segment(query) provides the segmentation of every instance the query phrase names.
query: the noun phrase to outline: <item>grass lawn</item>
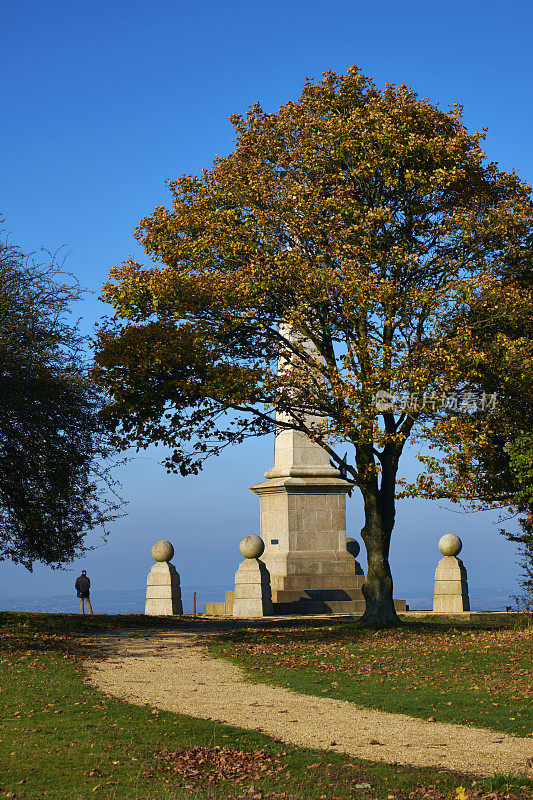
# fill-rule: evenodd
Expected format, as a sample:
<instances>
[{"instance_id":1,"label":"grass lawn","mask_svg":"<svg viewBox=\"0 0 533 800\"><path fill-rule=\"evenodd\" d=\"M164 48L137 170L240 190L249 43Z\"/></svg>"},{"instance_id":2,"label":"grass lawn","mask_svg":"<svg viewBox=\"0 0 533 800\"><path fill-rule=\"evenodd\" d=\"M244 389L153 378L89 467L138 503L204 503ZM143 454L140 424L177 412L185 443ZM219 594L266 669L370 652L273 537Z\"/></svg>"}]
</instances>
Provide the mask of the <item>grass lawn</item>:
<instances>
[{"instance_id":1,"label":"grass lawn","mask_svg":"<svg viewBox=\"0 0 533 800\"><path fill-rule=\"evenodd\" d=\"M119 701L85 684L78 634L88 635L105 629L180 626L186 622L152 619L142 616L120 617L9 613L0 614L0 682L2 714L0 724L0 798L26 798L30 800L87 800L98 797L125 800L165 800L188 798L229 800L233 798L293 800L408 799L523 798L531 795L533 780L499 776L490 780L473 782L470 778L445 771L404 767L363 761L335 753L288 746L263 734Z\"/></svg>"},{"instance_id":2,"label":"grass lawn","mask_svg":"<svg viewBox=\"0 0 533 800\"><path fill-rule=\"evenodd\" d=\"M299 692L342 699L365 706L439 721L476 725L525 737L533 731L531 711L532 639L525 620L498 627L480 623L459 622L423 618L386 631L363 629L353 622L322 627L236 630L225 633L212 648L213 653L229 658L243 666L251 679L288 687Z\"/></svg>"}]
</instances>

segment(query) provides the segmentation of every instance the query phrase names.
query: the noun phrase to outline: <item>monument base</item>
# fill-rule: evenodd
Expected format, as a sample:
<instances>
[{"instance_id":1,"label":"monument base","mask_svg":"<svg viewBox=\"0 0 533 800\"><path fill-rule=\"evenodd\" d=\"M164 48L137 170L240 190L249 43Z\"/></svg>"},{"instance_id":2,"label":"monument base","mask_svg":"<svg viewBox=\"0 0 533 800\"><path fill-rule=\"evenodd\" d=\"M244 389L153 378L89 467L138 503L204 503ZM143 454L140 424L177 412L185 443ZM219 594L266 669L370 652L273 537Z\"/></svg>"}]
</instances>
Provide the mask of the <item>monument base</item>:
<instances>
[{"instance_id":1,"label":"monument base","mask_svg":"<svg viewBox=\"0 0 533 800\"><path fill-rule=\"evenodd\" d=\"M346 495L354 484L340 477L340 473L330 465L327 453L300 432L285 430L276 435L276 467L265 474L266 480L250 487L261 500L261 533L264 545L261 561L270 575L272 615L363 614L367 606L361 590L365 578L355 556L347 550L346 523ZM227 592L225 603L207 603L206 614L237 616L234 608L231 612L232 593ZM406 611L405 601L395 601L396 611ZM237 602L237 587L232 601Z\"/></svg>"},{"instance_id":2,"label":"monument base","mask_svg":"<svg viewBox=\"0 0 533 800\"><path fill-rule=\"evenodd\" d=\"M363 614L365 610L365 601L349 601L316 600L300 596L296 601L281 603L272 603L272 616L300 615L339 614ZM225 591L225 601L219 602L206 602L206 616L233 616L234 598L234 591ZM397 613L404 613L410 610L405 600L394 600L394 606Z\"/></svg>"},{"instance_id":3,"label":"monument base","mask_svg":"<svg viewBox=\"0 0 533 800\"><path fill-rule=\"evenodd\" d=\"M323 552L312 553L308 551L305 555L305 559L294 559L289 557L289 574L285 575L275 574L271 578L273 610L277 614L362 613L365 608L365 601L361 591L365 575L355 575L354 559L346 552L347 559L329 557ZM307 572L300 571L307 566L316 568Z\"/></svg>"},{"instance_id":4,"label":"monument base","mask_svg":"<svg viewBox=\"0 0 533 800\"><path fill-rule=\"evenodd\" d=\"M265 604L263 613L258 613L257 598L254 607L250 606L250 614L243 611L247 605L240 596L243 592L237 581L240 572L236 572L236 591L225 591L225 601L206 603L206 614L212 616L269 616L331 614L361 614L365 611L366 603L361 590L365 578L364 574L344 575L344 580L340 580L338 575L301 574L297 575L271 577L271 597L270 610ZM395 599L393 603L398 614L409 610L405 600ZM233 609L238 593L239 597L237 614ZM350 557L353 565L354 559Z\"/></svg>"}]
</instances>

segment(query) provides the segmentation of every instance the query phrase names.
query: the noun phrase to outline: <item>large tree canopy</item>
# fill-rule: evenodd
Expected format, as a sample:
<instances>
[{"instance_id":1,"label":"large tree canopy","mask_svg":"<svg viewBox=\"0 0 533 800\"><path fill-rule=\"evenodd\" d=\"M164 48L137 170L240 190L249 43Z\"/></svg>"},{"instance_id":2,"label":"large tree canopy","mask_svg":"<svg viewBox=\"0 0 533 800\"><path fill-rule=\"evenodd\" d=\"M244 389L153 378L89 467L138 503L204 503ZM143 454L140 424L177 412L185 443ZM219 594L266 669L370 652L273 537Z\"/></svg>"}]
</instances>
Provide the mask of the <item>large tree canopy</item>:
<instances>
[{"instance_id":1,"label":"large tree canopy","mask_svg":"<svg viewBox=\"0 0 533 800\"><path fill-rule=\"evenodd\" d=\"M533 503L533 460L531 434L533 427L533 399L530 394L533 378L533 273L530 264L513 264L513 268L493 277L479 293L474 293L448 329L450 346L456 349L457 367L469 391L497 397L490 415L478 414L445 416L434 421L428 432L429 444L440 449L437 457L419 456L430 468L429 472L419 477L415 493L433 497L437 493L465 501L472 508L483 508L487 502L504 507L521 503Z\"/></svg>"},{"instance_id":2,"label":"large tree canopy","mask_svg":"<svg viewBox=\"0 0 533 800\"><path fill-rule=\"evenodd\" d=\"M461 362L461 373L468 377L470 391L497 397L497 405L490 414L448 415L436 420L428 431L427 444L439 450L437 456L420 453L419 458L429 469L419 477L414 487L406 487L405 492L427 497L451 497L472 511L494 506L502 510L499 522L506 525L500 532L518 546L519 562L522 572L519 580L521 593L516 599L520 607L531 607L533 600L533 398L531 392L533 381L533 274L530 262L514 263L482 292L473 296L465 310L469 340L467 348L454 339L454 330L450 328L450 343L456 346Z\"/></svg>"},{"instance_id":3,"label":"large tree canopy","mask_svg":"<svg viewBox=\"0 0 533 800\"><path fill-rule=\"evenodd\" d=\"M104 460L111 452L107 434L98 418L102 398L89 377L81 334L68 315L70 305L82 296L79 290L50 256L43 265L23 254L19 249L3 240L0 244L0 560L9 559L31 570L35 560L57 568L85 551L84 536L94 526L103 526L115 516L118 505L112 482Z\"/></svg>"},{"instance_id":4,"label":"large tree canopy","mask_svg":"<svg viewBox=\"0 0 533 800\"><path fill-rule=\"evenodd\" d=\"M533 398L531 392L533 383L533 271L529 262L521 266L516 264L485 292L474 298L468 310L468 328L471 334L470 347L459 350L463 361L462 369L470 378L472 389L498 395L498 404L490 415L469 415L462 421L463 431L457 436L457 420L452 417L441 419L432 427L430 443L440 448L439 458L420 456L431 468L434 478L428 485L428 473L418 481L418 490L425 483L426 496L433 496L438 483L441 494L459 498L472 509L484 508L488 505L500 506L507 527L501 531L508 539L517 543L520 554L522 605L533 602ZM518 516L519 529L507 522Z\"/></svg>"},{"instance_id":5,"label":"large tree canopy","mask_svg":"<svg viewBox=\"0 0 533 800\"><path fill-rule=\"evenodd\" d=\"M344 77L328 71L319 83L306 82L299 100L268 114L255 104L246 115L231 117L237 133L235 150L199 175L168 181L174 202L171 209L159 207L141 222L136 234L155 264L148 268L129 260L114 270L103 294L114 309L116 318L101 330L96 372L113 398L104 412L119 442L145 447L156 440L171 447L167 467L185 474L197 471L204 458L232 442L274 430L276 409L283 413L277 424L301 430L324 446L338 464L341 442L354 445L347 473L363 494L365 515L362 537L367 548L368 571L364 589L368 622L395 622L388 552L394 521L398 464L406 442L418 429L425 437L436 422L453 417L457 452L472 433L471 408L454 413L446 397L471 386L472 364L463 354L473 348L469 308L486 293L495 292L509 273L522 268L529 255L527 236L533 213L527 185L488 162L480 145L483 133L469 134L462 123L460 106L444 112L403 85L379 90L353 66ZM376 404L377 392L400 399ZM291 368L276 371L279 357ZM425 485L404 489L409 493L429 488ZM478 413L490 415L489 402Z\"/></svg>"}]
</instances>

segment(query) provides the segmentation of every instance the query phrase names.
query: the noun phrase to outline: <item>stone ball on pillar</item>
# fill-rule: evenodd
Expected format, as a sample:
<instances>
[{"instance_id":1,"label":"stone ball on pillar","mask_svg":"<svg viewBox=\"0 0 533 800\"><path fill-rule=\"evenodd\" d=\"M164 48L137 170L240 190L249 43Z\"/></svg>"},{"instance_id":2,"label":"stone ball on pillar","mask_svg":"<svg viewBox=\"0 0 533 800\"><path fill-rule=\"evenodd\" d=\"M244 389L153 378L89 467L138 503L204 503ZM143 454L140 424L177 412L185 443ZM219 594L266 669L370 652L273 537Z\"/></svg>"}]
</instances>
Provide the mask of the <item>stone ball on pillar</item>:
<instances>
[{"instance_id":1,"label":"stone ball on pillar","mask_svg":"<svg viewBox=\"0 0 533 800\"><path fill-rule=\"evenodd\" d=\"M265 547L262 538L257 535L250 534L246 536L240 541L239 548L240 551L243 556L248 559L255 559L260 557L264 551Z\"/></svg>"},{"instance_id":2,"label":"stone ball on pillar","mask_svg":"<svg viewBox=\"0 0 533 800\"><path fill-rule=\"evenodd\" d=\"M159 540L154 544L152 548L151 553L153 557L156 562L170 562L174 554L174 547L169 541L165 540Z\"/></svg>"},{"instance_id":3,"label":"stone ball on pillar","mask_svg":"<svg viewBox=\"0 0 533 800\"><path fill-rule=\"evenodd\" d=\"M438 546L441 553L445 556L457 556L462 548L462 541L456 534L445 534L439 541Z\"/></svg>"},{"instance_id":4,"label":"stone ball on pillar","mask_svg":"<svg viewBox=\"0 0 533 800\"><path fill-rule=\"evenodd\" d=\"M360 551L360 544L354 539L350 537L347 537L346 542L346 548L349 553L355 558L357 557Z\"/></svg>"}]
</instances>

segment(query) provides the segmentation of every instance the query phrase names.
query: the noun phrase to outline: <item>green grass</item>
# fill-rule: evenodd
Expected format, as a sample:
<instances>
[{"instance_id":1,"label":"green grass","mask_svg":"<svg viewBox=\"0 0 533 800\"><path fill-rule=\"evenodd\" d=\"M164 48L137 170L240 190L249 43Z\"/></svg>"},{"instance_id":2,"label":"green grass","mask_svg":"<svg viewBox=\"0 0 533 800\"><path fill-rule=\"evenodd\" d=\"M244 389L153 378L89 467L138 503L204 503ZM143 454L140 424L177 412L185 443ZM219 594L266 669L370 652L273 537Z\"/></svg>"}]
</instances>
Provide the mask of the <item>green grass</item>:
<instances>
[{"instance_id":1,"label":"green grass","mask_svg":"<svg viewBox=\"0 0 533 800\"><path fill-rule=\"evenodd\" d=\"M300 748L275 741L264 734L123 702L85 684L78 636L120 627L140 628L167 627L170 622L142 617L93 617L0 613L0 662L2 715L0 725L0 798L25 798L29 800L87 800L98 797L113 800L169 800L183 798L226 800L233 798L270 798L282 800L330 800L356 798L364 800L422 798L441 800L455 798L458 786L465 786L470 796L485 797L484 785L461 775L435 769L418 769L359 760L332 752ZM509 775L493 797L525 797L533 787L533 782ZM210 769L210 758L221 754L215 747L232 748L227 754L234 766L233 775ZM172 766L179 763L192 765L192 771L173 771ZM186 751L180 761L167 755L176 751ZM173 625L187 624L179 619Z\"/></svg>"},{"instance_id":2,"label":"green grass","mask_svg":"<svg viewBox=\"0 0 533 800\"><path fill-rule=\"evenodd\" d=\"M468 724L522 736L531 734L531 678L532 656L530 631L523 625L500 626L421 619L390 630L369 630L352 623L321 627L235 630L225 633L212 648L213 653L232 660L243 666L251 680L280 685L304 693L341 699L365 706L445 722Z\"/></svg>"}]
</instances>

